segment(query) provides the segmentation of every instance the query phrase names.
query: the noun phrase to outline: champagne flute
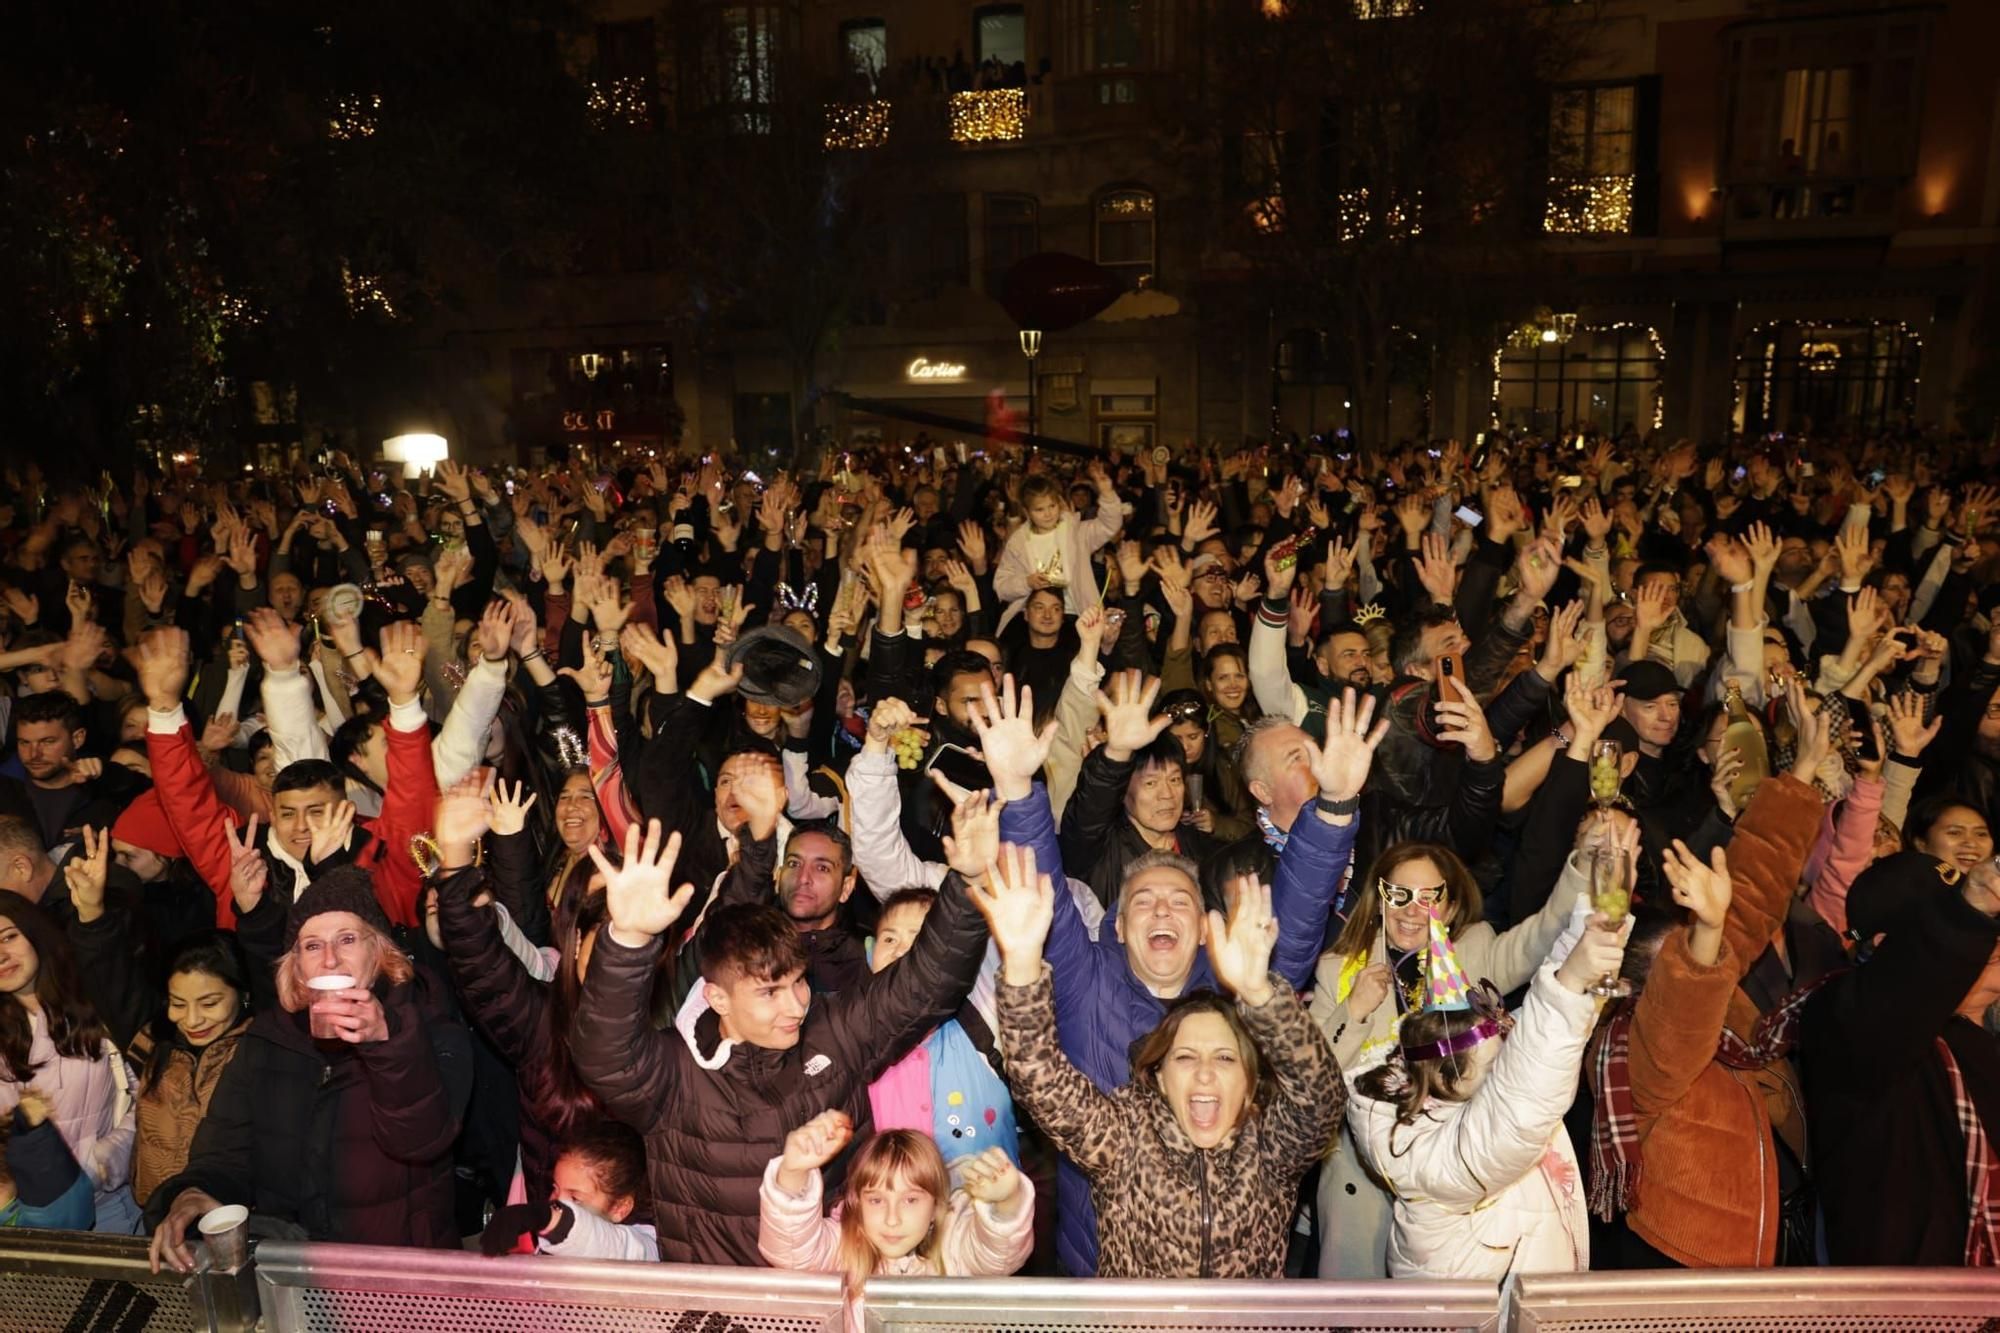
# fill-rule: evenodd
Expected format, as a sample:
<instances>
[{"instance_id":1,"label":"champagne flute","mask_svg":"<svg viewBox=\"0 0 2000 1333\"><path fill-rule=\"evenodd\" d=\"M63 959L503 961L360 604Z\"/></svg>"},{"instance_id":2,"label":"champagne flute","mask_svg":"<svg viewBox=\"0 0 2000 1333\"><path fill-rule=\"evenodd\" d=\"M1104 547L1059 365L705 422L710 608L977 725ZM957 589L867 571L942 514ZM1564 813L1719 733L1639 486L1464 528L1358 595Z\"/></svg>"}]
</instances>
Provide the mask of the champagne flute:
<instances>
[{"instance_id":1,"label":"champagne flute","mask_svg":"<svg viewBox=\"0 0 2000 1333\"><path fill-rule=\"evenodd\" d=\"M1602 738L1593 743L1589 765L1590 794L1600 814L1614 806L1619 799L1622 781L1622 744L1614 739Z\"/></svg>"},{"instance_id":2,"label":"champagne flute","mask_svg":"<svg viewBox=\"0 0 2000 1333\"><path fill-rule=\"evenodd\" d=\"M1589 875L1592 905L1595 911L1605 917L1614 929L1621 924L1630 911L1633 870L1632 860L1621 849L1607 844L1594 849L1591 854ZM1609 999L1622 998L1631 995L1631 984L1615 973L1607 973L1587 989L1590 994Z\"/></svg>"}]
</instances>

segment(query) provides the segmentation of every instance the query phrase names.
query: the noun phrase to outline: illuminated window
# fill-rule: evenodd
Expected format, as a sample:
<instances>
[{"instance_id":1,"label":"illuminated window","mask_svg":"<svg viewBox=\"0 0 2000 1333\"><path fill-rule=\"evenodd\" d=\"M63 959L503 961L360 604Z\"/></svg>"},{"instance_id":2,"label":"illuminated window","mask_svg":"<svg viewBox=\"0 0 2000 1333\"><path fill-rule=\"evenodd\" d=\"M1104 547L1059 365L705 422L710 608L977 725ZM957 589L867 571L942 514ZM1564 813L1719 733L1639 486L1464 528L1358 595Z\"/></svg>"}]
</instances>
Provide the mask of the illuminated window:
<instances>
[{"instance_id":1,"label":"illuminated window","mask_svg":"<svg viewBox=\"0 0 2000 1333\"><path fill-rule=\"evenodd\" d=\"M1631 232L1636 146L1636 89L1633 85L1558 90L1552 101L1550 140L1550 180L1544 230L1559 234L1623 234Z\"/></svg>"},{"instance_id":2,"label":"illuminated window","mask_svg":"<svg viewBox=\"0 0 2000 1333\"><path fill-rule=\"evenodd\" d=\"M1038 224L1038 202L1033 195L987 195L985 202L985 290L989 295L998 296L1004 291L1006 274L1013 264L1039 249Z\"/></svg>"},{"instance_id":3,"label":"illuminated window","mask_svg":"<svg viewBox=\"0 0 2000 1333\"><path fill-rule=\"evenodd\" d=\"M886 23L879 19L857 19L843 23L840 28L845 69L858 81L871 90L875 89L888 62L888 40Z\"/></svg>"},{"instance_id":4,"label":"illuminated window","mask_svg":"<svg viewBox=\"0 0 2000 1333\"><path fill-rule=\"evenodd\" d=\"M1271 232L1283 230L1285 210L1283 185L1284 133L1278 132L1246 132L1242 147L1242 172L1247 214L1253 226L1260 231Z\"/></svg>"},{"instance_id":5,"label":"illuminated window","mask_svg":"<svg viewBox=\"0 0 2000 1333\"><path fill-rule=\"evenodd\" d=\"M949 101L950 134L954 142L967 143L1016 140L1024 137L1028 115L1028 106L1025 90L1017 88L968 91L953 93Z\"/></svg>"},{"instance_id":6,"label":"illuminated window","mask_svg":"<svg viewBox=\"0 0 2000 1333\"><path fill-rule=\"evenodd\" d=\"M975 59L982 65L989 60L997 60L1003 67L1025 66L1027 59L1026 26L1024 11L1020 5L990 5L980 7L974 14Z\"/></svg>"},{"instance_id":7,"label":"illuminated window","mask_svg":"<svg viewBox=\"0 0 2000 1333\"><path fill-rule=\"evenodd\" d=\"M1629 427L1644 431L1656 428L1663 400L1661 382L1664 354L1656 332L1648 326L1623 325L1615 327L1578 328L1567 337L1546 338L1546 331L1529 330L1503 348L1498 365L1499 415L1503 425L1556 436L1589 429L1615 434Z\"/></svg>"},{"instance_id":8,"label":"illuminated window","mask_svg":"<svg viewBox=\"0 0 2000 1333\"><path fill-rule=\"evenodd\" d=\"M1119 189L1100 195L1095 208L1095 256L1098 263L1118 276L1127 290L1149 286L1155 274L1156 218L1155 197L1151 192L1137 189Z\"/></svg>"},{"instance_id":9,"label":"illuminated window","mask_svg":"<svg viewBox=\"0 0 2000 1333\"><path fill-rule=\"evenodd\" d=\"M826 118L823 146L829 150L878 148L887 142L890 129L892 104L884 99L862 102L829 103L825 110Z\"/></svg>"},{"instance_id":10,"label":"illuminated window","mask_svg":"<svg viewBox=\"0 0 2000 1333\"><path fill-rule=\"evenodd\" d=\"M1808 176L1844 175L1852 170L1852 133L1853 71L1849 68L1788 70L1784 75L1778 149L1782 171L1788 162Z\"/></svg>"},{"instance_id":11,"label":"illuminated window","mask_svg":"<svg viewBox=\"0 0 2000 1333\"><path fill-rule=\"evenodd\" d=\"M1356 17L1363 19L1377 19L1409 16L1417 12L1420 7L1420 0L1353 0Z\"/></svg>"},{"instance_id":12,"label":"illuminated window","mask_svg":"<svg viewBox=\"0 0 2000 1333\"><path fill-rule=\"evenodd\" d=\"M1893 428L1915 413L1921 362L1921 338L1900 321L1856 321L1848 322L1781 321L1760 326L1745 338L1737 363L1734 425L1751 435L1793 429L1808 419L1818 428L1874 430Z\"/></svg>"},{"instance_id":13,"label":"illuminated window","mask_svg":"<svg viewBox=\"0 0 2000 1333\"><path fill-rule=\"evenodd\" d=\"M644 129L652 126L657 93L657 57L654 26L650 19L599 24L596 32L597 56L586 103L593 123L601 130L616 126L631 129Z\"/></svg>"},{"instance_id":14,"label":"illuminated window","mask_svg":"<svg viewBox=\"0 0 2000 1333\"><path fill-rule=\"evenodd\" d=\"M756 133L769 132L769 105L773 96L774 65L777 53L779 16L775 5L730 6L722 11L723 98L737 108L731 122L739 130Z\"/></svg>"}]
</instances>

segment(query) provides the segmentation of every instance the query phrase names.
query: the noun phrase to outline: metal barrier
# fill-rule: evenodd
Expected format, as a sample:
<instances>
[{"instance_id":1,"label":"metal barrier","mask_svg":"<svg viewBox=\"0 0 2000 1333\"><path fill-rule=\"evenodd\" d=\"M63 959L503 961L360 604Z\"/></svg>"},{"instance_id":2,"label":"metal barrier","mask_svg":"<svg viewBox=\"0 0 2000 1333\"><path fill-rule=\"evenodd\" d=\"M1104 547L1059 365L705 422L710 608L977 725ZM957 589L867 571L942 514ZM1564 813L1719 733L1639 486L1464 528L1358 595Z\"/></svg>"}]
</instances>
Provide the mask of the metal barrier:
<instances>
[{"instance_id":1,"label":"metal barrier","mask_svg":"<svg viewBox=\"0 0 2000 1333\"><path fill-rule=\"evenodd\" d=\"M1774 1270L1693 1270L1662 1272L1604 1272L1520 1277L1510 1283L1503 1302L1508 1333L1833 1333L1985 1333L2000 1329L2000 1273L1990 1269L1794 1268Z\"/></svg>"},{"instance_id":2,"label":"metal barrier","mask_svg":"<svg viewBox=\"0 0 2000 1333\"><path fill-rule=\"evenodd\" d=\"M255 1320L254 1296L240 1276L202 1272L192 1276L150 1272L147 1237L0 1228L0 1333L245 1333Z\"/></svg>"},{"instance_id":3,"label":"metal barrier","mask_svg":"<svg viewBox=\"0 0 2000 1333\"><path fill-rule=\"evenodd\" d=\"M845 1325L840 1281L837 1275L524 1257L494 1260L467 1253L265 1241L256 1246L254 1274L151 1274L144 1238L0 1229L0 1333L576 1333L838 1333ZM1602 1273L1517 1277L1501 1291L1477 1282L1186 1282L875 1278L868 1285L864 1310L868 1333L952 1333L1227 1329L1336 1330L1457 1330L1469 1333L2000 1333L2000 1270L1826 1269Z\"/></svg>"},{"instance_id":4,"label":"metal barrier","mask_svg":"<svg viewBox=\"0 0 2000 1333\"><path fill-rule=\"evenodd\" d=\"M1499 1329L1498 1291L1484 1282L1152 1281L1127 1280L875 1278L866 1285L864 1308L866 1333L970 1333L1003 1328L1012 1333L1039 1333L1043 1330L1283 1329L1287 1333L1340 1329L1345 1333L1422 1329L1493 1333Z\"/></svg>"},{"instance_id":5,"label":"metal barrier","mask_svg":"<svg viewBox=\"0 0 2000 1333\"><path fill-rule=\"evenodd\" d=\"M839 1276L754 1269L575 1260L533 1256L493 1259L475 1253L268 1241L256 1247L257 1286L270 1333L836 1333L842 1327L842 1284Z\"/></svg>"}]
</instances>

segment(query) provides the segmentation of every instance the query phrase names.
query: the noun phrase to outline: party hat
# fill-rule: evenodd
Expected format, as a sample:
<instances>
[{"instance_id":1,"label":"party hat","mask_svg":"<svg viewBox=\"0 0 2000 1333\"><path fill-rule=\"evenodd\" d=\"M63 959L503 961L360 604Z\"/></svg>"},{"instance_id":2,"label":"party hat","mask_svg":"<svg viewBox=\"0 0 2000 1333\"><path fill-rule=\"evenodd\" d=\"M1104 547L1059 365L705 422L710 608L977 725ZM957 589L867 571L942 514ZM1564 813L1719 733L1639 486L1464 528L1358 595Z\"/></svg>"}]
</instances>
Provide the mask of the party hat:
<instances>
[{"instance_id":1,"label":"party hat","mask_svg":"<svg viewBox=\"0 0 2000 1333\"><path fill-rule=\"evenodd\" d=\"M1430 909L1428 952L1426 962L1428 996L1424 1007L1426 1011L1462 1011L1470 1009L1469 994L1471 987L1453 949L1444 921L1434 903Z\"/></svg>"}]
</instances>

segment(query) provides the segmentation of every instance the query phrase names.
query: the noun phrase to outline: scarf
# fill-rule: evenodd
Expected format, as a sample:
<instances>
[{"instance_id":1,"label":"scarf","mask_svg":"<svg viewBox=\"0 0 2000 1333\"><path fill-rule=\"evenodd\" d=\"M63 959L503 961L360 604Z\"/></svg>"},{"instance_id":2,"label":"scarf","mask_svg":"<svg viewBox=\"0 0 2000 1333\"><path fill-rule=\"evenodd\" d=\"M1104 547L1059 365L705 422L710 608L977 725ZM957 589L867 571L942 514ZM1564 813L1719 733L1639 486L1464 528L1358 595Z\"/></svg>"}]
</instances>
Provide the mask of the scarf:
<instances>
[{"instance_id":1,"label":"scarf","mask_svg":"<svg viewBox=\"0 0 2000 1333\"><path fill-rule=\"evenodd\" d=\"M1274 853L1282 855L1289 838L1289 833L1276 827L1263 807L1259 806L1255 812L1255 821L1266 843Z\"/></svg>"},{"instance_id":2,"label":"scarf","mask_svg":"<svg viewBox=\"0 0 2000 1333\"><path fill-rule=\"evenodd\" d=\"M1640 1132L1630 1084L1630 1035L1637 998L1617 1002L1608 1018L1591 1070L1594 1104L1590 1151L1590 1210L1603 1221L1610 1222L1616 1212L1631 1212L1636 1206L1642 1164ZM1799 1022L1810 997L1841 972L1835 972L1791 992L1758 1018L1747 1041L1724 1026L1718 1037L1715 1060L1727 1068L1743 1071L1764 1068L1788 1055L1796 1042Z\"/></svg>"},{"instance_id":3,"label":"scarf","mask_svg":"<svg viewBox=\"0 0 2000 1333\"><path fill-rule=\"evenodd\" d=\"M1966 1143L1966 1179L1969 1215L1964 1262L1967 1267L1990 1267L1996 1265L1996 1255L2000 1253L2000 1163L1995 1160L1994 1149L1965 1084L1962 1072L1946 1040L1941 1035L1934 1042L1951 1087L1956 1116Z\"/></svg>"}]
</instances>

